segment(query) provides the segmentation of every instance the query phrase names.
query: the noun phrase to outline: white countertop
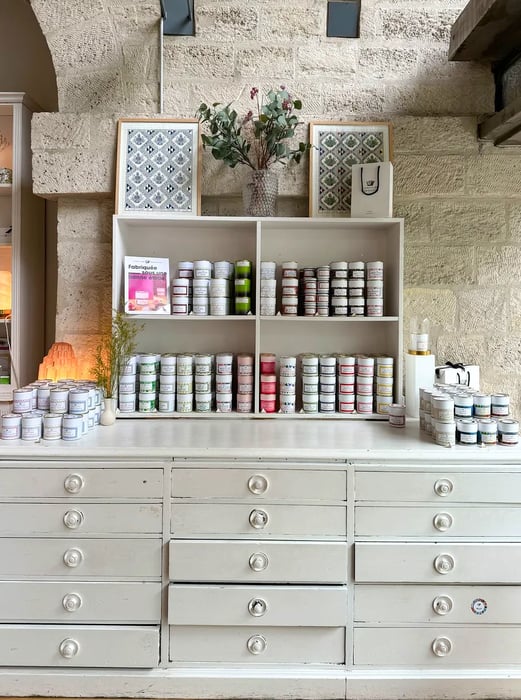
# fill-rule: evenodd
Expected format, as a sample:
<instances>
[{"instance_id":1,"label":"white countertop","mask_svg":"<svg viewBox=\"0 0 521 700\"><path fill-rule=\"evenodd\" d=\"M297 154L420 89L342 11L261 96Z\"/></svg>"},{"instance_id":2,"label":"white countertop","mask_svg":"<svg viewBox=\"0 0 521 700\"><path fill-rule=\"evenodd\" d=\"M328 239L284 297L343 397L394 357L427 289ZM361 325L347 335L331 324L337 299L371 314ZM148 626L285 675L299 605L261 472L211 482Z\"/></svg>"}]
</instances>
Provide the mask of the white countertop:
<instances>
[{"instance_id":1,"label":"white countertop","mask_svg":"<svg viewBox=\"0 0 521 700\"><path fill-rule=\"evenodd\" d=\"M386 421L355 421L232 419L183 419L118 419L114 426L98 426L81 439L74 441L57 440L33 442L18 440L0 440L0 459L7 460L68 458L145 459L197 458L202 459L248 459L329 460L368 461L386 464L408 463L413 467L415 460L476 465L480 463L515 464L521 465L521 446L459 446L444 448L433 443L429 437L419 431L418 421L409 421L404 429L391 427Z\"/></svg>"}]
</instances>

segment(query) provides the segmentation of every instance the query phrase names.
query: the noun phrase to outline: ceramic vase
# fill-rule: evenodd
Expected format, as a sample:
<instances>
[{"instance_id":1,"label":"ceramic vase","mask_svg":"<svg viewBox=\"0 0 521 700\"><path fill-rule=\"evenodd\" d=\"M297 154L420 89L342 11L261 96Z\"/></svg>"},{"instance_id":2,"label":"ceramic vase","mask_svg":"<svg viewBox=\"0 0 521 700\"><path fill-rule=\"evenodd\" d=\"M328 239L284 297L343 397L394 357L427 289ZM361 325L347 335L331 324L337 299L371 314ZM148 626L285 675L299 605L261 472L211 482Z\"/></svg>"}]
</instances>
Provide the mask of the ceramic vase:
<instances>
[{"instance_id":1,"label":"ceramic vase","mask_svg":"<svg viewBox=\"0 0 521 700\"><path fill-rule=\"evenodd\" d=\"M104 398L104 408L101 414L100 419L100 424L104 426L114 425L116 419L117 399L113 398Z\"/></svg>"}]
</instances>

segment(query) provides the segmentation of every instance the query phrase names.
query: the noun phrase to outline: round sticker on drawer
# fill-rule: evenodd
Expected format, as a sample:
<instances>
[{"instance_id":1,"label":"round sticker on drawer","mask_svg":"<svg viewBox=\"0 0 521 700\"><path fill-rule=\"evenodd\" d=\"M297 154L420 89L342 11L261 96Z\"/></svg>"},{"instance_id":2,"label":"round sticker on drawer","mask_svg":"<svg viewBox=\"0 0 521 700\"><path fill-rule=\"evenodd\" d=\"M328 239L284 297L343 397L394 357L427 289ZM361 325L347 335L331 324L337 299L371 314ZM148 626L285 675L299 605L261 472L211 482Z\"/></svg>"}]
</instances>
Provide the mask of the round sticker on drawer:
<instances>
[{"instance_id":1,"label":"round sticker on drawer","mask_svg":"<svg viewBox=\"0 0 521 700\"><path fill-rule=\"evenodd\" d=\"M477 598L472 601L471 605L471 609L473 613L477 615L481 615L485 613L488 607L487 602L481 598Z\"/></svg>"}]
</instances>

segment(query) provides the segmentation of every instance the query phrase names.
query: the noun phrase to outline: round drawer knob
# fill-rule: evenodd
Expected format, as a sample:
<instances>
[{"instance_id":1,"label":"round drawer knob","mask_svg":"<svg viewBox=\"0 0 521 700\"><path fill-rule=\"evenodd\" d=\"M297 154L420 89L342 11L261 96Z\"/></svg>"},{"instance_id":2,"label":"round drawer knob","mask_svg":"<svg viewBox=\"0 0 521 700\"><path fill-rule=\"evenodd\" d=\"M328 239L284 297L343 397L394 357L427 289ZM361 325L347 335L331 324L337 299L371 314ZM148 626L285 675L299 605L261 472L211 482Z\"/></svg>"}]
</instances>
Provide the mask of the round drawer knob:
<instances>
[{"instance_id":1,"label":"round drawer knob","mask_svg":"<svg viewBox=\"0 0 521 700\"><path fill-rule=\"evenodd\" d=\"M248 651L253 655L257 655L262 653L266 650L267 646L267 642L264 636L260 635L254 635L248 639L247 644Z\"/></svg>"},{"instance_id":2,"label":"round drawer knob","mask_svg":"<svg viewBox=\"0 0 521 700\"><path fill-rule=\"evenodd\" d=\"M436 557L434 561L434 567L438 573L443 574L448 574L454 569L455 565L455 560L453 556L449 554L441 554Z\"/></svg>"},{"instance_id":3,"label":"round drawer knob","mask_svg":"<svg viewBox=\"0 0 521 700\"><path fill-rule=\"evenodd\" d=\"M265 570L268 566L269 560L266 554L262 553L255 553L250 556L249 561L249 566L253 571L258 572Z\"/></svg>"},{"instance_id":4,"label":"round drawer knob","mask_svg":"<svg viewBox=\"0 0 521 700\"><path fill-rule=\"evenodd\" d=\"M259 495L264 493L268 490L269 484L268 479L264 476L260 474L255 474L248 479L247 485L250 492L255 495Z\"/></svg>"},{"instance_id":5,"label":"round drawer knob","mask_svg":"<svg viewBox=\"0 0 521 700\"><path fill-rule=\"evenodd\" d=\"M62 656L67 659L73 658L75 656L79 653L80 647L79 643L75 640L71 638L67 638L61 642L59 647L59 651Z\"/></svg>"},{"instance_id":6,"label":"round drawer knob","mask_svg":"<svg viewBox=\"0 0 521 700\"><path fill-rule=\"evenodd\" d=\"M454 486L453 482L449 479L442 478L444 479L439 479L435 482L434 486L434 490L437 495L441 497L448 496L453 492Z\"/></svg>"},{"instance_id":7,"label":"round drawer knob","mask_svg":"<svg viewBox=\"0 0 521 700\"><path fill-rule=\"evenodd\" d=\"M435 613L442 616L447 614L451 612L453 608L453 600L448 596L437 596L433 601L432 606Z\"/></svg>"},{"instance_id":8,"label":"round drawer knob","mask_svg":"<svg viewBox=\"0 0 521 700\"><path fill-rule=\"evenodd\" d=\"M435 515L433 519L433 523L435 528L440 532L444 532L448 530L453 526L454 520L453 516L449 513L444 512L440 512Z\"/></svg>"},{"instance_id":9,"label":"round drawer knob","mask_svg":"<svg viewBox=\"0 0 521 700\"><path fill-rule=\"evenodd\" d=\"M84 479L81 475L76 473L72 473L67 476L64 481L64 488L68 493L75 494L79 492L83 488L85 483Z\"/></svg>"},{"instance_id":10,"label":"round drawer knob","mask_svg":"<svg viewBox=\"0 0 521 700\"><path fill-rule=\"evenodd\" d=\"M79 528L82 524L84 520L84 516L82 512L74 509L66 511L63 517L63 521L66 527L70 529L75 529Z\"/></svg>"},{"instance_id":11,"label":"round drawer knob","mask_svg":"<svg viewBox=\"0 0 521 700\"><path fill-rule=\"evenodd\" d=\"M453 646L451 640L446 637L437 637L433 642L431 647L434 654L440 657L448 656L452 651Z\"/></svg>"},{"instance_id":12,"label":"round drawer knob","mask_svg":"<svg viewBox=\"0 0 521 700\"><path fill-rule=\"evenodd\" d=\"M267 610L267 604L265 600L257 598L249 600L248 606L248 610L251 615L257 617L263 616Z\"/></svg>"},{"instance_id":13,"label":"round drawer knob","mask_svg":"<svg viewBox=\"0 0 521 700\"><path fill-rule=\"evenodd\" d=\"M253 509L249 516L249 521L251 526L256 529L263 529L268 524L269 518L268 513L263 510Z\"/></svg>"},{"instance_id":14,"label":"round drawer knob","mask_svg":"<svg viewBox=\"0 0 521 700\"><path fill-rule=\"evenodd\" d=\"M78 610L82 605L82 599L80 595L75 593L69 593L64 596L62 600L62 605L64 609L68 612L74 612Z\"/></svg>"},{"instance_id":15,"label":"round drawer knob","mask_svg":"<svg viewBox=\"0 0 521 700\"><path fill-rule=\"evenodd\" d=\"M63 556L63 560L66 566L73 568L78 567L82 562L84 557L82 551L76 548L71 548L66 551Z\"/></svg>"}]
</instances>

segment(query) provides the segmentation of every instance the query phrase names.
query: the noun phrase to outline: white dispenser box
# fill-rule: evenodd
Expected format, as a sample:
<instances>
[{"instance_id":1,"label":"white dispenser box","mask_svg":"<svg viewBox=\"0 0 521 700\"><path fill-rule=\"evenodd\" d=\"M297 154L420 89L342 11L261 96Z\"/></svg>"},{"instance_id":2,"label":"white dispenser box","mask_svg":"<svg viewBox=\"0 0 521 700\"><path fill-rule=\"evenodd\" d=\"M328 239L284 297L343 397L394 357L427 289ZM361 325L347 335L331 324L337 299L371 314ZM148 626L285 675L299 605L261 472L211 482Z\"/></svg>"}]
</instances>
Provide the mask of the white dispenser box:
<instances>
[{"instance_id":1,"label":"white dispenser box","mask_svg":"<svg viewBox=\"0 0 521 700\"><path fill-rule=\"evenodd\" d=\"M393 203L393 166L391 162L380 162L382 163L358 164L352 165L351 218L383 218L392 217Z\"/></svg>"},{"instance_id":2,"label":"white dispenser box","mask_svg":"<svg viewBox=\"0 0 521 700\"><path fill-rule=\"evenodd\" d=\"M431 388L435 381L435 356L432 354L421 355L405 353L405 393L406 415L413 418L419 418L419 388Z\"/></svg>"}]
</instances>

